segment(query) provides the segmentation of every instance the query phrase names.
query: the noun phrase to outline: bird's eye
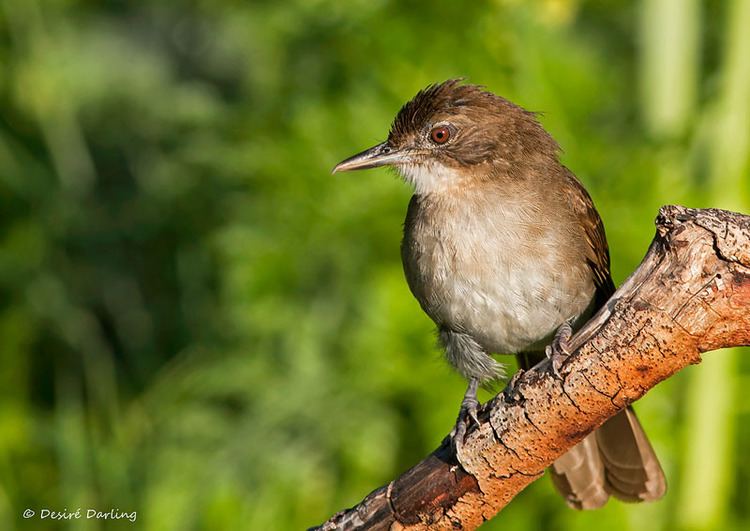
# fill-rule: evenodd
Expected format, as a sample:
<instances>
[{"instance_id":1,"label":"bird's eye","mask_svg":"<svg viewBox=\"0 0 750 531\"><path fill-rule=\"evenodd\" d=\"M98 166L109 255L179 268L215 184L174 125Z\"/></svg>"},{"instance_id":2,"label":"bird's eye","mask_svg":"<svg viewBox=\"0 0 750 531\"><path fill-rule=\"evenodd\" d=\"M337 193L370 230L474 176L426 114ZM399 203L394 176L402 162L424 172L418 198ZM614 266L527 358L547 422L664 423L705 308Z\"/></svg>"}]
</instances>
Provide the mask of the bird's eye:
<instances>
[{"instance_id":1,"label":"bird's eye","mask_svg":"<svg viewBox=\"0 0 750 531\"><path fill-rule=\"evenodd\" d=\"M430 137L433 142L437 144L444 144L449 140L450 136L450 132L448 128L444 126L439 126L432 129L430 133Z\"/></svg>"}]
</instances>

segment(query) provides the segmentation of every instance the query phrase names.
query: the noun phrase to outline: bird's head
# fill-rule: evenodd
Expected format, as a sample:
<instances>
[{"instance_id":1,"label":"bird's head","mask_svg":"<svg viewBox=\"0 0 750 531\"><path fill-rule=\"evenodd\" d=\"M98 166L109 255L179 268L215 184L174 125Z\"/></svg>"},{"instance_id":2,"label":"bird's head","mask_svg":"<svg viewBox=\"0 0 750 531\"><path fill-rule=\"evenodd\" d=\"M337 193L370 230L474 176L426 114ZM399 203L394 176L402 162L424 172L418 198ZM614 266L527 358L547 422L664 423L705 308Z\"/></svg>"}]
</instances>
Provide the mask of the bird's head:
<instances>
[{"instance_id":1,"label":"bird's head","mask_svg":"<svg viewBox=\"0 0 750 531\"><path fill-rule=\"evenodd\" d=\"M394 167L420 193L426 193L459 185L469 179L494 179L504 176L513 177L532 164L549 162L552 157L556 162L559 149L556 143L538 122L534 114L476 85L464 84L458 78L426 87L401 108L393 123L387 140L338 163L333 172L348 171L384 166Z\"/></svg>"}]
</instances>

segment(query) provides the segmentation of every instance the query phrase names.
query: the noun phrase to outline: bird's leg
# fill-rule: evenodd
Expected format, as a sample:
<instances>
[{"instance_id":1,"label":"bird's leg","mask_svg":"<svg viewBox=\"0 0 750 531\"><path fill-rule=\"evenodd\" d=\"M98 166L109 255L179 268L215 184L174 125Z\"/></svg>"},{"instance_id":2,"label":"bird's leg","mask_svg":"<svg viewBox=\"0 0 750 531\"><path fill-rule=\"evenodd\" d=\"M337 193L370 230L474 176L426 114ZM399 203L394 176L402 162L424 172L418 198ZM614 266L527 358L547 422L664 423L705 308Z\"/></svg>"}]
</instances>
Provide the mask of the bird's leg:
<instances>
[{"instance_id":1,"label":"bird's leg","mask_svg":"<svg viewBox=\"0 0 750 531\"><path fill-rule=\"evenodd\" d=\"M477 397L477 393L479 381L476 377L470 378L468 387L462 401L458 417L455 425L451 433L451 439L454 450L457 456L462 447L467 430L471 422L479 426L479 421L477 415L479 403Z\"/></svg>"},{"instance_id":2,"label":"bird's leg","mask_svg":"<svg viewBox=\"0 0 750 531\"><path fill-rule=\"evenodd\" d=\"M570 354L570 341L573 331L570 321L565 321L558 329L553 339L552 344L545 348L545 353L548 359L550 359L552 370L556 377L561 377L559 370L564 362Z\"/></svg>"}]
</instances>

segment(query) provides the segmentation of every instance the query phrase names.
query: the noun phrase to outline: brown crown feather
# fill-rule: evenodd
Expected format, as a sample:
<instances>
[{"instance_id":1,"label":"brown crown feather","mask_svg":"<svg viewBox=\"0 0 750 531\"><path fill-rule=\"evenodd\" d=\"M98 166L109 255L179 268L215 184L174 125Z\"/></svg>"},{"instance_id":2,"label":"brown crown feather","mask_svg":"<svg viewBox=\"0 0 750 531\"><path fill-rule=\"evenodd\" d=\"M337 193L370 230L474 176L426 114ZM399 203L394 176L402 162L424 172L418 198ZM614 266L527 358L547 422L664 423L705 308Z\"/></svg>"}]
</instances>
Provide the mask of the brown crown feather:
<instances>
[{"instance_id":1,"label":"brown crown feather","mask_svg":"<svg viewBox=\"0 0 750 531\"><path fill-rule=\"evenodd\" d=\"M415 136L423 135L436 119L459 120L463 117L470 126L456 145L444 147L445 155L461 163L472 164L496 157L508 160L528 156L530 151L548 154L556 158L560 147L537 120L537 113L528 111L509 101L486 90L482 86L462 83L461 78L430 85L419 91L410 101L403 105L392 124L388 139L390 144L396 147L401 146Z\"/></svg>"}]
</instances>

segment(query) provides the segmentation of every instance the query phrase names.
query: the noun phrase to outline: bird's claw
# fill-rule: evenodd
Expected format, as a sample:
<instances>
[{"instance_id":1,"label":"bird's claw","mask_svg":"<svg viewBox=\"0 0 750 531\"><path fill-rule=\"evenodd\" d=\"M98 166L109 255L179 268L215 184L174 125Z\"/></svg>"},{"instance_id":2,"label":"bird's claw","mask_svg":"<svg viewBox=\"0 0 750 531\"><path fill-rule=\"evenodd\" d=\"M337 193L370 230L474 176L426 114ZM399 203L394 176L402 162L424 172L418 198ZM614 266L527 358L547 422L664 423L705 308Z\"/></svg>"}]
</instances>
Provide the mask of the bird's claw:
<instances>
[{"instance_id":1,"label":"bird's claw","mask_svg":"<svg viewBox=\"0 0 750 531\"><path fill-rule=\"evenodd\" d=\"M450 434L450 438L455 455L459 456L462 450L468 428L473 424L479 426L478 413L478 409L479 403L477 399L472 397L465 397L462 402L457 420Z\"/></svg>"},{"instance_id":2,"label":"bird's claw","mask_svg":"<svg viewBox=\"0 0 750 531\"><path fill-rule=\"evenodd\" d=\"M561 378L560 370L563 364L570 354L570 341L573 331L570 321L565 321L558 329L550 345L545 348L545 353L550 362L553 373L556 377Z\"/></svg>"}]
</instances>

